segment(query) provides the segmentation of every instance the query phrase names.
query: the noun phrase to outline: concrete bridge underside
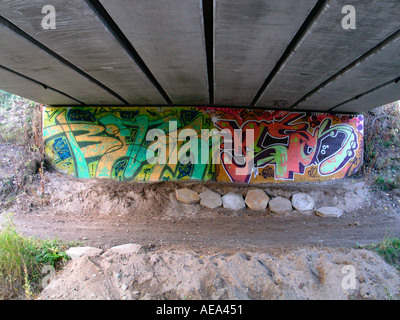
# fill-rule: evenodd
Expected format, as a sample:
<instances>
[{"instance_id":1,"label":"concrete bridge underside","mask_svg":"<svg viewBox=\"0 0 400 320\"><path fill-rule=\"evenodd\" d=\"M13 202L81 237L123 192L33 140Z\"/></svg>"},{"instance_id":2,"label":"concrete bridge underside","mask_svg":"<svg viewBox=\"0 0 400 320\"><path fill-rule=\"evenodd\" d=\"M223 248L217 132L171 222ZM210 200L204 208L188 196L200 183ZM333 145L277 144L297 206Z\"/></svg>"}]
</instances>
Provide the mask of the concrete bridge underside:
<instances>
[{"instance_id":1,"label":"concrete bridge underside","mask_svg":"<svg viewBox=\"0 0 400 320\"><path fill-rule=\"evenodd\" d=\"M400 0L282 0L202 0L1 0L0 8L0 89L52 106L104 105L211 106L242 107L304 111L357 113L400 99ZM356 10L356 29L343 29L342 24L344 5L352 5ZM45 16L41 9L46 5L54 6L56 13L56 29L43 29L42 21Z\"/></svg>"}]
</instances>

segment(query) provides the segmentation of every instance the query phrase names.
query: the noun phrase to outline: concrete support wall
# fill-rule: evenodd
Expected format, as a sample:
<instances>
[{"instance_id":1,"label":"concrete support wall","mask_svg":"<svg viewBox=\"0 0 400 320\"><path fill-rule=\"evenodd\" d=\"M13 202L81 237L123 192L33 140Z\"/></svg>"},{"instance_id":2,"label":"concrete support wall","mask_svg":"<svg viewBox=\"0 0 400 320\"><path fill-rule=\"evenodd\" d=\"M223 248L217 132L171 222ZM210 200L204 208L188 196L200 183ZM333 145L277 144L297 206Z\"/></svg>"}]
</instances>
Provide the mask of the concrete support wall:
<instances>
[{"instance_id":1,"label":"concrete support wall","mask_svg":"<svg viewBox=\"0 0 400 320\"><path fill-rule=\"evenodd\" d=\"M156 107L46 107L44 111L44 136L46 156L58 171L81 178L104 178L126 181L203 180L226 181L245 183L263 183L297 181L317 181L342 178L353 174L361 167L363 159L363 142L364 120L362 115L332 115L316 113L219 108L185 107L160 108Z\"/></svg>"}]
</instances>

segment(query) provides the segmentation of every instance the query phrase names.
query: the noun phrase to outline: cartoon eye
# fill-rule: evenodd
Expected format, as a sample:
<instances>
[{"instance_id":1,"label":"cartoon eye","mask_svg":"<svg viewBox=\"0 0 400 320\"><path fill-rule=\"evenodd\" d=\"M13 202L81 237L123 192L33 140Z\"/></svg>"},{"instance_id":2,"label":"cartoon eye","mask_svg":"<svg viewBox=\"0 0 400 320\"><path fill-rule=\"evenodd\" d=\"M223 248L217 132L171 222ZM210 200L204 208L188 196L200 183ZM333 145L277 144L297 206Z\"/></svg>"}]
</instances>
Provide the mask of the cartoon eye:
<instances>
[{"instance_id":1,"label":"cartoon eye","mask_svg":"<svg viewBox=\"0 0 400 320\"><path fill-rule=\"evenodd\" d=\"M324 155L326 154L326 149L329 149L329 145L323 145L321 150L321 154Z\"/></svg>"}]
</instances>

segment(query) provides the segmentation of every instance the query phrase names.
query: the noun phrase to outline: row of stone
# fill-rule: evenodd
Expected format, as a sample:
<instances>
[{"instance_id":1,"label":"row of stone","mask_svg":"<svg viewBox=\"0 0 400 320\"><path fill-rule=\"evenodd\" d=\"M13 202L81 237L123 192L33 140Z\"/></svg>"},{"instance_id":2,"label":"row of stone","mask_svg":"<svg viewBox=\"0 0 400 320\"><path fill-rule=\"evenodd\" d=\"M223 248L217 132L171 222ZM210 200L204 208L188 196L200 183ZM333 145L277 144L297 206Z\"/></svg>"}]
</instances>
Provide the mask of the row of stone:
<instances>
[{"instance_id":1,"label":"row of stone","mask_svg":"<svg viewBox=\"0 0 400 320\"><path fill-rule=\"evenodd\" d=\"M203 206L211 209L215 209L223 206L226 209L237 211L244 209L246 206L252 210L266 210L267 206L272 213L285 213L292 212L293 209L304 212L314 211L315 203L314 199L310 195L303 193L297 193L293 195L291 200L281 197L277 197L270 199L266 193L260 189L253 189L249 190L244 200L242 196L231 192L223 196L218 193L208 190L201 193L200 194L187 188L186 188L176 190L176 196L177 200L187 204L192 204L199 203ZM339 217L343 214L343 210L333 207L324 207L316 210L316 214L324 217L329 216Z\"/></svg>"}]
</instances>

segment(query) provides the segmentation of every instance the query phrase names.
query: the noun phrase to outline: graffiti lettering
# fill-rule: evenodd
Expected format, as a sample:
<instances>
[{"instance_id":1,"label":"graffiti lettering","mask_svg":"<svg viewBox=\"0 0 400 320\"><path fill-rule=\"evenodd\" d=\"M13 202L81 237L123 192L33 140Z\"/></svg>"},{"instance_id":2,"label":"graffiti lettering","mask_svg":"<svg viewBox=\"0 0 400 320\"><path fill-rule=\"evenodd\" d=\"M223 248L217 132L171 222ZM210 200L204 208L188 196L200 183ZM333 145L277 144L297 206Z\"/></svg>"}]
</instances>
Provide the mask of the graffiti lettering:
<instances>
[{"instance_id":1,"label":"graffiti lettering","mask_svg":"<svg viewBox=\"0 0 400 320\"><path fill-rule=\"evenodd\" d=\"M251 173L268 165L275 165L275 179L293 180L295 173L304 174L305 168L314 165L318 165L319 175L332 175L342 168L353 158L358 147L357 138L354 128L346 124L332 125L332 119L326 118L319 127L315 128L313 133L309 132L310 124L302 121L303 114L289 114L279 121L248 121L241 125L241 130L252 129L256 137L256 141L251 148L254 152L254 158L244 157L253 164L253 169L247 171L248 175L236 174L238 168L246 165L233 157L233 164L224 164L225 156L221 157L226 172L232 181L248 183L251 178ZM237 132L239 126L236 120L221 120L217 122L217 126L224 130L228 129ZM245 144L245 136L236 133L234 138L239 140L241 144Z\"/></svg>"},{"instance_id":2,"label":"graffiti lettering","mask_svg":"<svg viewBox=\"0 0 400 320\"><path fill-rule=\"evenodd\" d=\"M248 183L259 183L275 181L306 181L341 178L354 173L362 166L363 150L363 116L349 116L257 110L190 107L160 108L153 107L141 108L94 107L54 108L46 107L44 111L44 138L46 155L56 169L61 172L81 178L105 178L124 181L205 180L230 181Z\"/></svg>"}]
</instances>

